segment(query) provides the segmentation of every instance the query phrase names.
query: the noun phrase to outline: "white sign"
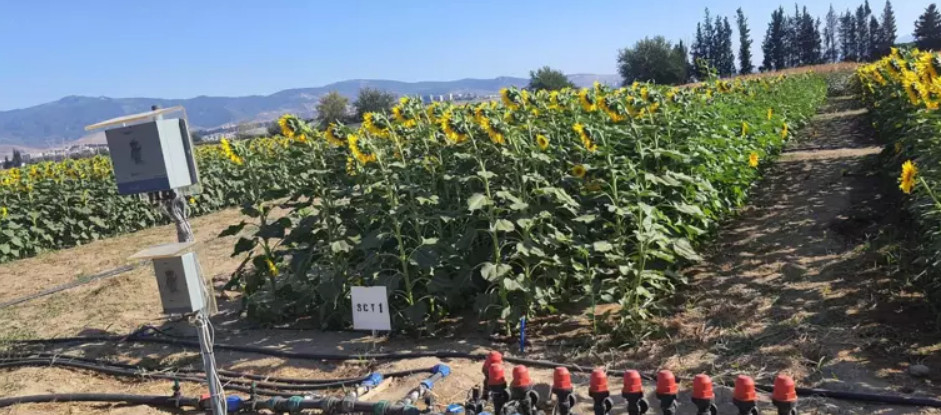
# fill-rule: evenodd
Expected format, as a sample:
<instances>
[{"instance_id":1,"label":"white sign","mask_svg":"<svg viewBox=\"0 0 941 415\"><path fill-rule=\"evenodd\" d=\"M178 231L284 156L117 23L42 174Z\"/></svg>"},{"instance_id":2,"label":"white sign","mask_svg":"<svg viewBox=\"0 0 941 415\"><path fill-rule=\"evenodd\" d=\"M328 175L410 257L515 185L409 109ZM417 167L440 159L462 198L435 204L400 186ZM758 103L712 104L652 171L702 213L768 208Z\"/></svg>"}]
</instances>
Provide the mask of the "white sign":
<instances>
[{"instance_id":1,"label":"white sign","mask_svg":"<svg viewBox=\"0 0 941 415\"><path fill-rule=\"evenodd\" d=\"M351 295L353 318L353 325L355 330L378 330L391 331L391 322L388 301L387 288L384 286L362 287L351 287Z\"/></svg>"}]
</instances>

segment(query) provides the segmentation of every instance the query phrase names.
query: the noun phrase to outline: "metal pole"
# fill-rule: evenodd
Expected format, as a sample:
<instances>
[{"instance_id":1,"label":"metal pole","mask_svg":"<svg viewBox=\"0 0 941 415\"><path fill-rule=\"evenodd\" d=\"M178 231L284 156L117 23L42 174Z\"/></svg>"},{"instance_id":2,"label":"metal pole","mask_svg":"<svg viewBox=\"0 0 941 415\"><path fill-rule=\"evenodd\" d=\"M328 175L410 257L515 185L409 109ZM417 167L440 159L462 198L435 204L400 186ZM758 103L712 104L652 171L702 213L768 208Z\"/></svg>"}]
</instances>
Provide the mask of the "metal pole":
<instances>
[{"instance_id":1,"label":"metal pole","mask_svg":"<svg viewBox=\"0 0 941 415\"><path fill-rule=\"evenodd\" d=\"M215 360L212 348L212 341L209 326L208 313L205 307L198 312L196 320L198 338L200 346L200 351L204 367L207 377L207 384L209 389L211 406L213 414L218 415L226 415L226 409L224 406L224 391L216 370Z\"/></svg>"}]
</instances>

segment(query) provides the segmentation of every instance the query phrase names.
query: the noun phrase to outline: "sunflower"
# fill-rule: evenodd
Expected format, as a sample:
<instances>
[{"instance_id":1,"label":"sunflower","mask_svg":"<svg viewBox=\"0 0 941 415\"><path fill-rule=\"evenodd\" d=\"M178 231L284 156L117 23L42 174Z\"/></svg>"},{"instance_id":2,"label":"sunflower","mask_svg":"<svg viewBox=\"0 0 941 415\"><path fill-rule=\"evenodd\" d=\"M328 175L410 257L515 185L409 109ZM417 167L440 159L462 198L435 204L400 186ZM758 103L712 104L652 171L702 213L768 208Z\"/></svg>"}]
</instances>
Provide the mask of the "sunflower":
<instances>
[{"instance_id":1,"label":"sunflower","mask_svg":"<svg viewBox=\"0 0 941 415\"><path fill-rule=\"evenodd\" d=\"M549 144L549 140L545 135L539 134L536 136L536 140L537 144L541 150L545 150L548 148Z\"/></svg>"},{"instance_id":2,"label":"sunflower","mask_svg":"<svg viewBox=\"0 0 941 415\"><path fill-rule=\"evenodd\" d=\"M344 145L344 141L336 136L335 131L337 127L335 123L330 123L327 127L324 132L325 137L329 143L335 146L340 146Z\"/></svg>"},{"instance_id":3,"label":"sunflower","mask_svg":"<svg viewBox=\"0 0 941 415\"><path fill-rule=\"evenodd\" d=\"M749 130L749 126L748 126L747 122L742 122L741 133L742 137L744 137L748 134Z\"/></svg>"},{"instance_id":4,"label":"sunflower","mask_svg":"<svg viewBox=\"0 0 941 415\"><path fill-rule=\"evenodd\" d=\"M749 166L753 168L757 168L759 164L759 157L757 153L755 152L751 152L749 156L749 161L748 159Z\"/></svg>"},{"instance_id":5,"label":"sunflower","mask_svg":"<svg viewBox=\"0 0 941 415\"><path fill-rule=\"evenodd\" d=\"M388 129L383 128L379 127L376 123L376 114L372 113L365 113L363 116L363 121L362 126L370 133L376 136L381 137L388 137L389 133Z\"/></svg>"},{"instance_id":6,"label":"sunflower","mask_svg":"<svg viewBox=\"0 0 941 415\"><path fill-rule=\"evenodd\" d=\"M585 166L580 164L573 166L571 172L573 176L580 179L584 178L587 172L587 170Z\"/></svg>"},{"instance_id":7,"label":"sunflower","mask_svg":"<svg viewBox=\"0 0 941 415\"><path fill-rule=\"evenodd\" d=\"M266 258L266 264L269 272L271 276L277 276L278 274L278 269L274 263L270 258Z\"/></svg>"},{"instance_id":8,"label":"sunflower","mask_svg":"<svg viewBox=\"0 0 941 415\"><path fill-rule=\"evenodd\" d=\"M289 138L293 138L295 133L293 126L291 124L291 120L297 118L291 114L284 114L279 118L278 123L280 127L282 135Z\"/></svg>"},{"instance_id":9,"label":"sunflower","mask_svg":"<svg viewBox=\"0 0 941 415\"><path fill-rule=\"evenodd\" d=\"M912 192L914 186L915 180L918 170L914 163L910 160L909 160L902 164L902 170L901 174L899 178L899 187L904 193L909 194Z\"/></svg>"},{"instance_id":10,"label":"sunflower","mask_svg":"<svg viewBox=\"0 0 941 415\"><path fill-rule=\"evenodd\" d=\"M559 103L559 91L555 90L550 92L550 99L549 108L553 110L560 110L562 109Z\"/></svg>"},{"instance_id":11,"label":"sunflower","mask_svg":"<svg viewBox=\"0 0 941 415\"><path fill-rule=\"evenodd\" d=\"M573 130L577 132L583 145L588 151L593 152L597 150L597 145L593 143L586 128L581 123L577 123L573 126Z\"/></svg>"},{"instance_id":12,"label":"sunflower","mask_svg":"<svg viewBox=\"0 0 941 415\"><path fill-rule=\"evenodd\" d=\"M581 89L578 94L579 101L585 111L590 112L594 112L597 108L597 106L588 95L589 91L588 89Z\"/></svg>"},{"instance_id":13,"label":"sunflower","mask_svg":"<svg viewBox=\"0 0 941 415\"><path fill-rule=\"evenodd\" d=\"M773 114L773 110L772 108L768 108L767 111L767 120L772 120Z\"/></svg>"},{"instance_id":14,"label":"sunflower","mask_svg":"<svg viewBox=\"0 0 941 415\"><path fill-rule=\"evenodd\" d=\"M355 134L351 134L347 136L348 144L350 150L353 156L362 164L367 164L376 161L376 154L364 154L359 147L358 144L359 137Z\"/></svg>"},{"instance_id":15,"label":"sunflower","mask_svg":"<svg viewBox=\"0 0 941 415\"><path fill-rule=\"evenodd\" d=\"M501 100L503 101L504 105L512 110L518 108L518 105L511 99L510 94L510 90L507 88L503 88L500 90Z\"/></svg>"},{"instance_id":16,"label":"sunflower","mask_svg":"<svg viewBox=\"0 0 941 415\"><path fill-rule=\"evenodd\" d=\"M787 123L782 123L781 137L782 139L786 139L788 135L788 127Z\"/></svg>"},{"instance_id":17,"label":"sunflower","mask_svg":"<svg viewBox=\"0 0 941 415\"><path fill-rule=\"evenodd\" d=\"M240 165L244 163L243 159L235 153L228 139L224 138L220 140L222 152L235 164Z\"/></svg>"},{"instance_id":18,"label":"sunflower","mask_svg":"<svg viewBox=\"0 0 941 415\"><path fill-rule=\"evenodd\" d=\"M6 219L9 215L9 213L7 207L3 206L4 207L0 207L0 218Z\"/></svg>"},{"instance_id":19,"label":"sunflower","mask_svg":"<svg viewBox=\"0 0 941 415\"><path fill-rule=\"evenodd\" d=\"M190 196L188 199L189 206L190 205L195 207L196 201L195 197Z\"/></svg>"}]
</instances>

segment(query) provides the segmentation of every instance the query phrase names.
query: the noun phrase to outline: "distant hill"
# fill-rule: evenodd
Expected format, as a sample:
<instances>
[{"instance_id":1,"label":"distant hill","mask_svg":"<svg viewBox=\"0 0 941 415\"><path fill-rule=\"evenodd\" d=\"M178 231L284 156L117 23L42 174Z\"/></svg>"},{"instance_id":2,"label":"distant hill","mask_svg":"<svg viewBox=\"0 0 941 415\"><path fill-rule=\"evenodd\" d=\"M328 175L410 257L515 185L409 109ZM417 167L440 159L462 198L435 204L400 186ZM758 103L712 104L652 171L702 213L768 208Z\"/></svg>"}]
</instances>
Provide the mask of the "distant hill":
<instances>
[{"instance_id":1,"label":"distant hill","mask_svg":"<svg viewBox=\"0 0 941 415\"><path fill-rule=\"evenodd\" d=\"M289 112L304 116L312 116L318 98L333 90L353 99L361 88L370 87L389 91L398 95L437 95L462 94L488 95L497 93L501 88L512 86L525 86L529 79L510 77L498 77L491 79L465 79L450 81L403 82L387 80L347 80L319 87L283 90L267 96L219 97L202 96L186 99L91 97L83 96L69 96L56 101L22 109L0 111L0 146L17 146L37 148L55 147L85 137L84 126L110 118L149 110L155 104L164 107L184 105L193 128L210 129L245 121L272 120L281 114ZM621 81L617 75L574 74L569 76L577 86L589 86L596 81L616 86Z\"/></svg>"}]
</instances>

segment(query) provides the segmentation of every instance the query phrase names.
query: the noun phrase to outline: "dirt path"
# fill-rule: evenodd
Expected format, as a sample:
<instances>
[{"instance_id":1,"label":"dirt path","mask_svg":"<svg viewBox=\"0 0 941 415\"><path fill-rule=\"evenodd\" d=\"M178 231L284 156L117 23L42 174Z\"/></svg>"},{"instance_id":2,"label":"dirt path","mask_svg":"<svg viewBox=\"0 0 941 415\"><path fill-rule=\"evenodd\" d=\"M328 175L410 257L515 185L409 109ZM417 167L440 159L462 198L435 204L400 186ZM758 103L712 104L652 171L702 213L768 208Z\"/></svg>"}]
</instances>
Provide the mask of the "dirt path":
<instances>
[{"instance_id":1,"label":"dirt path","mask_svg":"<svg viewBox=\"0 0 941 415\"><path fill-rule=\"evenodd\" d=\"M865 113L855 107L851 98L834 98L793 142L752 191L751 204L722 228L708 261L687 271L692 283L679 298L675 315L661 321L665 332L635 347L607 350L584 344L591 334L565 316L542 319L541 326L576 325L561 337L540 336L540 323L533 322L530 357L647 371L670 367L685 379L704 371L720 382L730 382L738 373L747 373L766 384L780 370L792 374L802 386L918 396L939 396L941 336L922 325L927 318L917 297L903 292L889 260L898 253L898 231L906 224L895 214L898 194L891 179L876 173L880 148L867 129ZM102 281L6 309L0 313L0 337L42 337L127 332L143 323L158 324L179 334L193 334L185 323L162 323L150 271L145 267L112 280ZM400 336L378 342L358 332L326 333L308 330L261 330L230 315L216 318L217 342L275 347L292 351L352 353L440 349L479 352L494 348L513 351L511 345L491 343L485 330L458 330L449 337L417 339ZM92 273L123 264L127 255L147 245L172 239L172 229L163 227L0 266L0 279L13 281L0 290L0 300L26 294L73 279L76 272ZM169 393L169 382L117 379L92 373L43 368L0 370L0 396L71 392ZM360 364L337 364L222 352L217 355L221 367L260 374L315 378L354 376L369 370L388 371L430 366L436 359ZM210 274L232 272L239 258L229 258L233 238L214 238L219 231L240 218L234 210L197 218L194 227L201 242L200 261ZM91 345L69 352L139 364L198 365L198 355L172 346ZM801 414L937 414L941 411L889 406L867 406L824 399L802 399ZM479 362L448 358L454 373L436 388L439 402L461 402L467 389L481 381ZM73 404L15 406L0 413L106 413L149 414L165 412L152 408ZM399 399L423 377L415 376L393 382L368 400ZM585 374L574 375L579 413L591 413ZM718 387L719 413L735 413L729 389ZM927 379L915 379L905 372L912 363L924 363L933 370ZM550 369L535 369L532 374L544 396L552 379ZM693 413L688 394L689 384L683 384L681 414ZM201 385L185 384L184 394L201 393ZM762 413L776 413L763 395ZM625 413L619 396L614 414ZM620 380L611 378L611 389L620 388ZM648 384L648 399L655 403L652 386Z\"/></svg>"},{"instance_id":2,"label":"dirt path","mask_svg":"<svg viewBox=\"0 0 941 415\"><path fill-rule=\"evenodd\" d=\"M754 188L750 204L736 219L724 226L710 260L690 270L693 281L684 299L683 310L666 322L672 328L669 342L656 341L646 345L637 357L653 366L664 365L686 373L750 373L768 382L777 371L785 371L798 378L800 383L841 390L938 396L934 382L941 380L937 358L931 357L937 349L938 335L922 328L925 317L916 299L900 295L885 264L888 253L874 249L900 225L895 211L897 190L891 180L880 174L877 159L882 148L873 139L864 113L849 96L832 99L797 141L791 142L779 160L766 172L765 179ZM907 408L868 407L821 401L811 403L821 413L937 413ZM910 364L925 362L934 370L928 379L914 379L905 372Z\"/></svg>"}]
</instances>

